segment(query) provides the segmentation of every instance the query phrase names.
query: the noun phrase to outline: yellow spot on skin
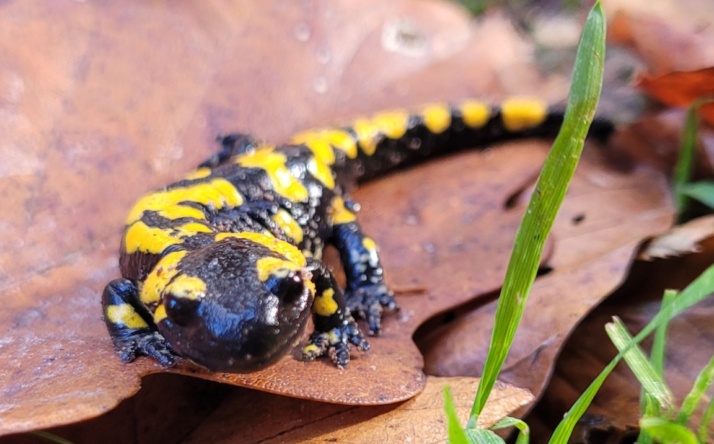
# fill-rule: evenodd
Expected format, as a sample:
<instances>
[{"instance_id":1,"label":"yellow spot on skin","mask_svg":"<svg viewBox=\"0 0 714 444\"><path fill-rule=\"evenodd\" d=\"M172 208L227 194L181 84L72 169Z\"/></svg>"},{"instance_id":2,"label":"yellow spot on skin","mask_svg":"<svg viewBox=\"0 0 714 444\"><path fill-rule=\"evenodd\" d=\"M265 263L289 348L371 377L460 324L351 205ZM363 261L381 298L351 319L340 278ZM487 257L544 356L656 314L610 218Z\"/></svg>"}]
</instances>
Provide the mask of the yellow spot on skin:
<instances>
[{"instance_id":1,"label":"yellow spot on skin","mask_svg":"<svg viewBox=\"0 0 714 444\"><path fill-rule=\"evenodd\" d=\"M504 126L508 131L519 131L535 127L542 123L547 116L548 108L546 103L537 99L517 98L505 100L501 105L501 113Z\"/></svg>"},{"instance_id":2,"label":"yellow spot on skin","mask_svg":"<svg viewBox=\"0 0 714 444\"><path fill-rule=\"evenodd\" d=\"M165 287L163 294L171 294L176 297L194 300L199 299L204 297L206 292L206 283L201 279L197 277L180 274L173 279L168 286Z\"/></svg>"},{"instance_id":3,"label":"yellow spot on skin","mask_svg":"<svg viewBox=\"0 0 714 444\"><path fill-rule=\"evenodd\" d=\"M378 249L377 245L374 240L368 237L364 237L362 241L362 245L366 250L368 254L368 260L370 265L376 267L379 265Z\"/></svg>"},{"instance_id":4,"label":"yellow spot on skin","mask_svg":"<svg viewBox=\"0 0 714 444\"><path fill-rule=\"evenodd\" d=\"M265 282L272 276L279 278L283 278L287 276L290 271L298 271L301 267L295 263L274 257L263 257L257 261L256 265L258 272L258 276L261 281Z\"/></svg>"},{"instance_id":5,"label":"yellow spot on skin","mask_svg":"<svg viewBox=\"0 0 714 444\"><path fill-rule=\"evenodd\" d=\"M351 211L346 208L344 204L344 200L339 196L335 196L332 201L331 205L332 217L332 223L336 225L348 223L356 221L356 215Z\"/></svg>"},{"instance_id":6,"label":"yellow spot on skin","mask_svg":"<svg viewBox=\"0 0 714 444\"><path fill-rule=\"evenodd\" d=\"M284 154L273 151L271 147L266 147L237 158L236 163L244 167L251 168L259 168L264 170L267 174L276 193L295 202L303 202L308 200L309 195L306 188L290 171L286 164L287 158Z\"/></svg>"},{"instance_id":7,"label":"yellow spot on skin","mask_svg":"<svg viewBox=\"0 0 714 444\"><path fill-rule=\"evenodd\" d=\"M210 168L206 167L201 167L186 176L185 178L189 180L201 179L210 176L210 175L212 171Z\"/></svg>"},{"instance_id":8,"label":"yellow spot on skin","mask_svg":"<svg viewBox=\"0 0 714 444\"><path fill-rule=\"evenodd\" d=\"M315 294L316 289L314 284L311 280L307 280L303 282L304 284L307 288L311 297Z\"/></svg>"},{"instance_id":9,"label":"yellow spot on skin","mask_svg":"<svg viewBox=\"0 0 714 444\"><path fill-rule=\"evenodd\" d=\"M204 212L198 209L183 205L173 205L175 206L168 207L158 212L159 215L168 219L173 220L181 218L192 218L201 220L205 218Z\"/></svg>"},{"instance_id":10,"label":"yellow spot on skin","mask_svg":"<svg viewBox=\"0 0 714 444\"><path fill-rule=\"evenodd\" d=\"M383 137L394 139L402 138L406 132L409 120L409 114L404 111L388 111L376 115L369 119L359 119L354 122L353 129L357 135L359 145L364 153L369 156L373 155L376 150L377 145Z\"/></svg>"},{"instance_id":11,"label":"yellow spot on skin","mask_svg":"<svg viewBox=\"0 0 714 444\"><path fill-rule=\"evenodd\" d=\"M289 243L278 239L269 234L256 233L252 232L245 232L241 233L219 233L214 237L217 242L229 238L240 238L250 240L266 247L272 251L281 255L291 262L302 267L306 265L306 260L304 255L296 247Z\"/></svg>"},{"instance_id":12,"label":"yellow spot on skin","mask_svg":"<svg viewBox=\"0 0 714 444\"><path fill-rule=\"evenodd\" d=\"M157 307L154 313L154 323L158 323L167 317L165 306L162 304L158 306Z\"/></svg>"},{"instance_id":13,"label":"yellow spot on skin","mask_svg":"<svg viewBox=\"0 0 714 444\"><path fill-rule=\"evenodd\" d=\"M374 115L372 119L373 122L385 136L391 139L397 139L402 137L406 132L410 115L405 111L395 110L397 111L388 111Z\"/></svg>"},{"instance_id":14,"label":"yellow spot on skin","mask_svg":"<svg viewBox=\"0 0 714 444\"><path fill-rule=\"evenodd\" d=\"M183 243L183 238L202 232L207 234L214 231L205 224L197 222L190 222L176 227L164 228L151 227L147 225L142 221L138 221L127 227L124 237L124 249L129 255L138 252L150 254L160 254L169 246Z\"/></svg>"},{"instance_id":15,"label":"yellow spot on skin","mask_svg":"<svg viewBox=\"0 0 714 444\"><path fill-rule=\"evenodd\" d=\"M484 126L488 121L491 116L491 107L487 104L477 101L464 101L459 107L464 123L471 128L479 128Z\"/></svg>"},{"instance_id":16,"label":"yellow spot on skin","mask_svg":"<svg viewBox=\"0 0 714 444\"><path fill-rule=\"evenodd\" d=\"M319 347L318 347L314 344L308 344L310 345L305 346L302 351L304 355L305 355L309 357L314 357L319 356L319 355L321 351Z\"/></svg>"},{"instance_id":17,"label":"yellow spot on skin","mask_svg":"<svg viewBox=\"0 0 714 444\"><path fill-rule=\"evenodd\" d=\"M364 237L363 241L362 242L364 248L371 252L376 252L378 249L376 244L374 240L368 237Z\"/></svg>"},{"instance_id":18,"label":"yellow spot on skin","mask_svg":"<svg viewBox=\"0 0 714 444\"><path fill-rule=\"evenodd\" d=\"M182 243L183 241L177 237L172 235L171 230L147 226L144 222L139 221L129 226L125 233L123 241L124 245L124 249L129 255L138 252L153 254L159 254L169 246Z\"/></svg>"},{"instance_id":19,"label":"yellow spot on skin","mask_svg":"<svg viewBox=\"0 0 714 444\"><path fill-rule=\"evenodd\" d=\"M196 222L190 222L183 225L173 228L178 234L180 236L188 236L192 235L196 233L209 233L213 232L213 229L206 225L202 223Z\"/></svg>"},{"instance_id":20,"label":"yellow spot on skin","mask_svg":"<svg viewBox=\"0 0 714 444\"><path fill-rule=\"evenodd\" d=\"M422 115L424 123L429 131L435 134L439 134L446 130L451 125L451 112L448 106L443 104L433 104L425 107L422 111Z\"/></svg>"},{"instance_id":21,"label":"yellow spot on skin","mask_svg":"<svg viewBox=\"0 0 714 444\"><path fill-rule=\"evenodd\" d=\"M334 290L329 288L321 294L316 297L313 305L313 309L316 314L327 317L332 315L336 313L339 307L337 303L334 299Z\"/></svg>"},{"instance_id":22,"label":"yellow spot on skin","mask_svg":"<svg viewBox=\"0 0 714 444\"><path fill-rule=\"evenodd\" d=\"M162 211L169 210L183 202L194 202L209 207L220 209L227 207L235 207L243 204L243 198L230 182L222 178L217 178L210 181L173 189L160 191L142 197L131 210L126 220L126 226L140 219L145 211Z\"/></svg>"},{"instance_id":23,"label":"yellow spot on skin","mask_svg":"<svg viewBox=\"0 0 714 444\"><path fill-rule=\"evenodd\" d=\"M283 232L296 243L302 242L304 235L303 231L301 227L288 211L281 209L271 218L278 225Z\"/></svg>"},{"instance_id":24,"label":"yellow spot on skin","mask_svg":"<svg viewBox=\"0 0 714 444\"><path fill-rule=\"evenodd\" d=\"M335 158L333 148L344 152L351 159L356 158L358 153L357 145L351 134L347 131L337 128L328 128L324 129L312 130L299 133L292 138L291 143L304 144L313 151L316 157L328 165L333 165Z\"/></svg>"},{"instance_id":25,"label":"yellow spot on skin","mask_svg":"<svg viewBox=\"0 0 714 444\"><path fill-rule=\"evenodd\" d=\"M314 131L307 131L296 134L290 141L290 143L297 144L303 144L309 148L313 153L313 155L328 165L334 164L335 160L335 155L332 146L322 132L324 131L316 130Z\"/></svg>"},{"instance_id":26,"label":"yellow spot on skin","mask_svg":"<svg viewBox=\"0 0 714 444\"><path fill-rule=\"evenodd\" d=\"M177 266L187 253L186 251L177 251L164 256L147 276L142 285L140 291L140 301L148 305L154 303L159 302L162 294L165 288L178 272Z\"/></svg>"},{"instance_id":27,"label":"yellow spot on skin","mask_svg":"<svg viewBox=\"0 0 714 444\"><path fill-rule=\"evenodd\" d=\"M106 308L105 316L112 324L123 325L131 329L148 328L148 325L130 304L122 303L124 304L110 305Z\"/></svg>"},{"instance_id":28,"label":"yellow spot on skin","mask_svg":"<svg viewBox=\"0 0 714 444\"><path fill-rule=\"evenodd\" d=\"M331 168L317 158L313 157L307 163L307 168L310 173L314 177L322 183L326 188L330 189L334 189L335 183L334 177Z\"/></svg>"}]
</instances>

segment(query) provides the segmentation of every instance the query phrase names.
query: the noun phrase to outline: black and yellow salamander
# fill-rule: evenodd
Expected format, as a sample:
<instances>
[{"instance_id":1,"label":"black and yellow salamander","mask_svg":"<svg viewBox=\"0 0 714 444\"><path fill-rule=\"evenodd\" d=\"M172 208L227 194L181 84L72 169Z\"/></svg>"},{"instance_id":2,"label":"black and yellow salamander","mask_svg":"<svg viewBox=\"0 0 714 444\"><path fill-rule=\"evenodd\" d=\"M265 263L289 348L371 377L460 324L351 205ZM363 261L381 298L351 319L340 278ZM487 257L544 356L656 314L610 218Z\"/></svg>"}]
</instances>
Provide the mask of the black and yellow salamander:
<instances>
[{"instance_id":1,"label":"black and yellow salamander","mask_svg":"<svg viewBox=\"0 0 714 444\"><path fill-rule=\"evenodd\" d=\"M382 313L399 309L385 281L376 243L362 232L356 220L357 205L345 195L350 186L396 167L433 154L486 144L504 138L555 135L562 121L562 113L551 112L542 102L531 100L509 100L496 107L477 101L465 101L456 105L430 104L411 113L401 110L384 112L353 121L350 126L334 126L299 133L287 144L275 146L258 142L246 135L235 134L219 139L223 149L183 179L140 199L127 216L120 252L121 278L108 283L103 293L103 312L107 327L123 362L129 362L142 353L167 366L175 365L177 354L213 371L246 372L262 369L296 348L312 315L314 330L301 352L306 360L328 355L339 368L348 364L351 344L366 352L370 345L351 315L366 319L370 334L380 334ZM327 242L338 249L346 276L346 290L341 289L320 257ZM600 122L600 136L612 129L607 122Z\"/></svg>"}]
</instances>

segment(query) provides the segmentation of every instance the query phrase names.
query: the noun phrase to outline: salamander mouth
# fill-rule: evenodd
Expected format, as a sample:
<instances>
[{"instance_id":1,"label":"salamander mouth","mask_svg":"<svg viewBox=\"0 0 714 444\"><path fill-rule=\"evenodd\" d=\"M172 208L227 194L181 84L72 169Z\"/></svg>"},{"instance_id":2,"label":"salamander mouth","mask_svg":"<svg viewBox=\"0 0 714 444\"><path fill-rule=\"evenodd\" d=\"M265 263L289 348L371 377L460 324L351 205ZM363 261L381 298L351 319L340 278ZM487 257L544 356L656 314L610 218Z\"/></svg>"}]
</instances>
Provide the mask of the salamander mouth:
<instances>
[{"instance_id":1,"label":"salamander mouth","mask_svg":"<svg viewBox=\"0 0 714 444\"><path fill-rule=\"evenodd\" d=\"M292 311L297 313L297 317L290 319L289 326L286 330L282 330L286 326L281 326L281 333L283 335L280 346L275 347L269 352L264 354L262 360L255 357L252 358L254 366L245 372L250 372L260 370L276 362L284 356L288 355L293 349L299 345L308 324L308 320L312 314L312 305L314 298L314 288L311 281L312 277L312 273L306 269L301 269L298 272L304 284L302 293L297 304Z\"/></svg>"}]
</instances>

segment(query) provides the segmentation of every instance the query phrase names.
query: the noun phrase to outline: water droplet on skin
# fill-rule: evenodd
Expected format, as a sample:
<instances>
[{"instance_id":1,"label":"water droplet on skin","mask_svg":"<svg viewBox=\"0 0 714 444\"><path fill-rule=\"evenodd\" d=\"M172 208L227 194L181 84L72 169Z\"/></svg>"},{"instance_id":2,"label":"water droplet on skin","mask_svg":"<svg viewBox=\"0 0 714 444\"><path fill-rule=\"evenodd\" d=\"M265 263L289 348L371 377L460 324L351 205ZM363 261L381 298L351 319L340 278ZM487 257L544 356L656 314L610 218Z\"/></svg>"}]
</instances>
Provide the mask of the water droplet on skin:
<instances>
[{"instance_id":1,"label":"water droplet on skin","mask_svg":"<svg viewBox=\"0 0 714 444\"><path fill-rule=\"evenodd\" d=\"M381 41L382 45L387 51L392 52L400 53L408 56L417 57L425 55L428 48L428 40L427 36L416 24L409 20L404 18L399 18L385 23L382 29Z\"/></svg>"},{"instance_id":2,"label":"water droplet on skin","mask_svg":"<svg viewBox=\"0 0 714 444\"><path fill-rule=\"evenodd\" d=\"M299 23L294 27L293 33L296 39L301 42L305 42L309 40L311 35L311 31L309 27L306 23Z\"/></svg>"},{"instance_id":3,"label":"water droplet on skin","mask_svg":"<svg viewBox=\"0 0 714 444\"><path fill-rule=\"evenodd\" d=\"M328 86L327 81L324 76L320 76L315 78L314 78L312 82L312 86L314 91L319 94L325 94L328 90Z\"/></svg>"}]
</instances>

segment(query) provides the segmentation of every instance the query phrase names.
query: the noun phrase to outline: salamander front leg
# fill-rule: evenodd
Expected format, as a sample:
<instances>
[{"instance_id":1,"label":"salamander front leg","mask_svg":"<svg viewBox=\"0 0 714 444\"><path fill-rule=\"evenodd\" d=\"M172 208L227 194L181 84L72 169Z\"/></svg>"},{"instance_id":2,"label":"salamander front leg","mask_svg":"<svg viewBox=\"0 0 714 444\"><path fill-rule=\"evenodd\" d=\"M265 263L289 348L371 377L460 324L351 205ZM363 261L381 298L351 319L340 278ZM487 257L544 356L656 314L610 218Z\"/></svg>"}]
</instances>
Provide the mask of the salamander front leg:
<instances>
[{"instance_id":1,"label":"salamander front leg","mask_svg":"<svg viewBox=\"0 0 714 444\"><path fill-rule=\"evenodd\" d=\"M311 336L308 344L303 350L304 359L311 360L327 354L336 365L341 368L347 365L350 359L349 343L364 351L370 348L369 344L357 325L346 306L343 295L332 274L322 262L315 260L309 260L308 267L313 274L313 282L315 286L315 299L313 305L313 318L315 326L315 330Z\"/></svg>"},{"instance_id":2,"label":"salamander front leg","mask_svg":"<svg viewBox=\"0 0 714 444\"><path fill-rule=\"evenodd\" d=\"M371 333L377 335L381 332L381 320L384 312L393 312L399 309L391 291L384 282L383 269L380 261L376 243L370 238L364 235L356 221L356 217L351 209L346 208L342 200L338 199L333 204L334 227L333 236L333 241L340 254L341 259L347 279L346 294L347 305L351 312L357 316L366 319Z\"/></svg>"},{"instance_id":3,"label":"salamander front leg","mask_svg":"<svg viewBox=\"0 0 714 444\"><path fill-rule=\"evenodd\" d=\"M175 360L170 348L162 335L152 328L153 323L152 316L139 299L136 285L128 279L116 279L105 287L102 298L104 318L116 349L124 362L131 362L140 354L149 356L165 366L175 366Z\"/></svg>"}]
</instances>

